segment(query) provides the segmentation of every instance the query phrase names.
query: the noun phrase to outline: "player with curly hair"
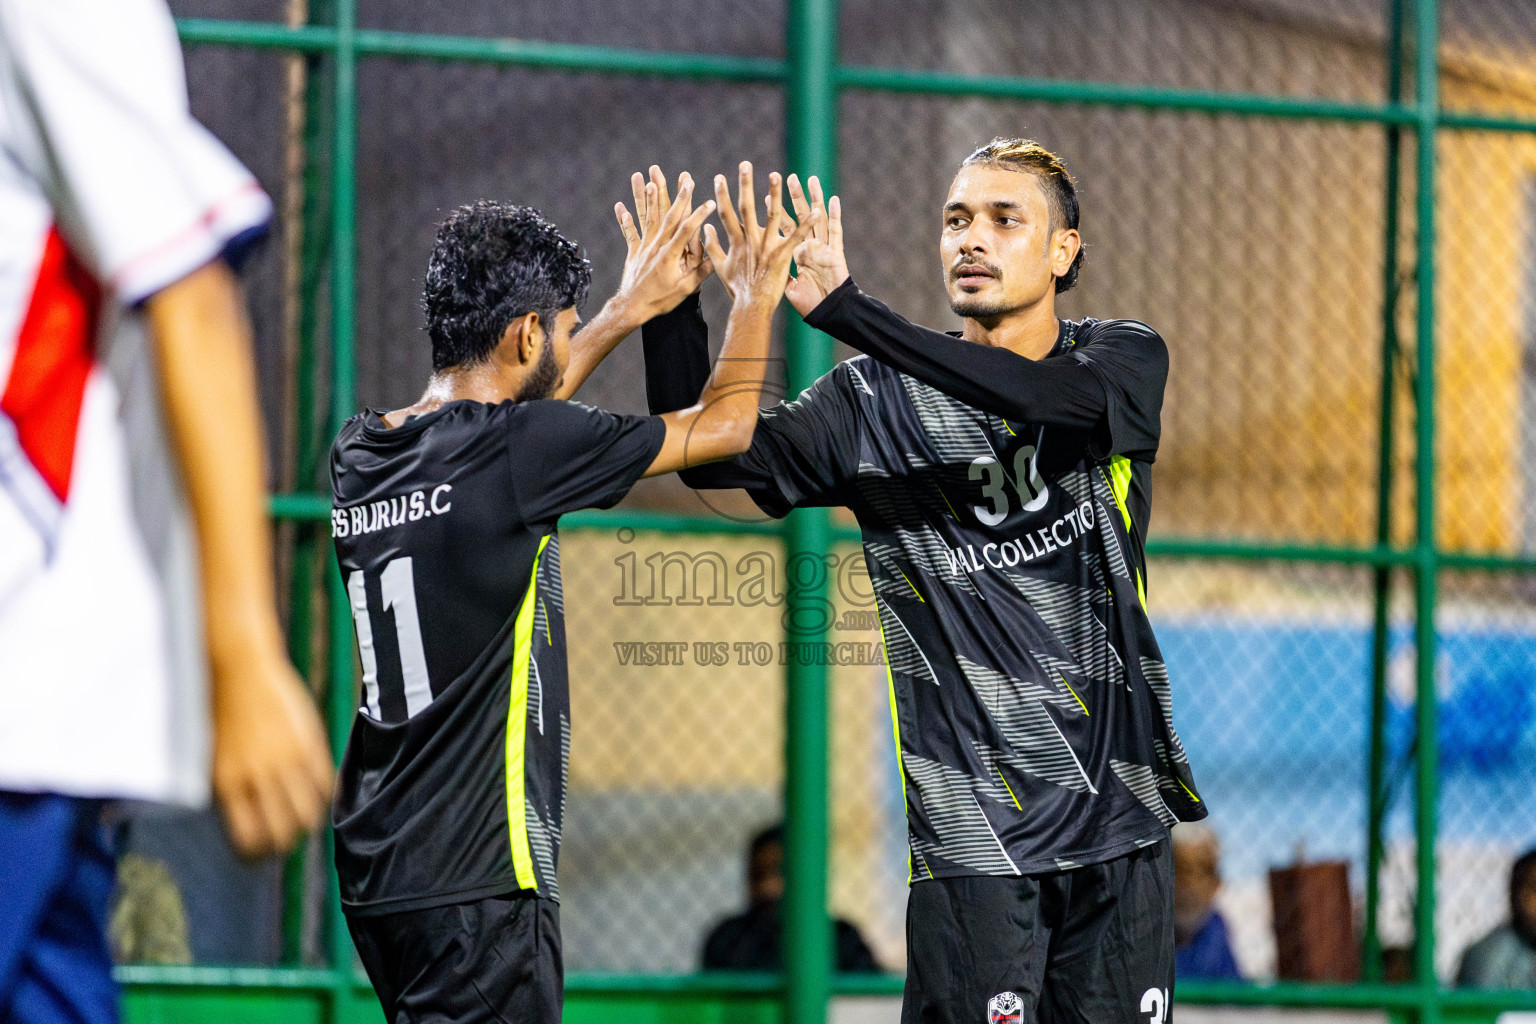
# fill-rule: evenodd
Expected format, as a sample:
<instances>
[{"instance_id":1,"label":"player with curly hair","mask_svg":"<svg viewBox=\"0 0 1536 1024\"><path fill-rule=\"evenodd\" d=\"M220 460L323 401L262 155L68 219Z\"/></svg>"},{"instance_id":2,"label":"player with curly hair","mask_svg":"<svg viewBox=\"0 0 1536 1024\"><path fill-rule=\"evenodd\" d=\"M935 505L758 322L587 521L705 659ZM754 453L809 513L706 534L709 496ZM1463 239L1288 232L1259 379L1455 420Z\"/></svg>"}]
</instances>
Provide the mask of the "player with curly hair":
<instances>
[{"instance_id":1,"label":"player with curly hair","mask_svg":"<svg viewBox=\"0 0 1536 1024\"><path fill-rule=\"evenodd\" d=\"M570 726L558 521L569 510L611 507L638 479L740 454L750 444L767 360L771 318L786 285L791 251L811 230L783 213L780 175L772 175L767 220L758 224L750 164L742 164L737 208L733 210L723 176L714 183L729 251L702 222L716 203L692 209L692 181L683 175L676 204L668 201L663 180L637 192L639 223L621 206L616 210L629 247L620 289L584 329L575 331L592 272L576 246L533 209L486 200L456 210L440 225L427 273L424 304L435 369L420 400L406 409L362 413L347 422L332 447L333 537L355 619L364 693L340 771L334 814L337 865L348 926L389 1021L559 1021L562 973L556 873L565 803ZM620 416L566 400L623 336L692 293L713 270L735 295L718 369L683 408L656 416Z\"/></svg>"}]
</instances>

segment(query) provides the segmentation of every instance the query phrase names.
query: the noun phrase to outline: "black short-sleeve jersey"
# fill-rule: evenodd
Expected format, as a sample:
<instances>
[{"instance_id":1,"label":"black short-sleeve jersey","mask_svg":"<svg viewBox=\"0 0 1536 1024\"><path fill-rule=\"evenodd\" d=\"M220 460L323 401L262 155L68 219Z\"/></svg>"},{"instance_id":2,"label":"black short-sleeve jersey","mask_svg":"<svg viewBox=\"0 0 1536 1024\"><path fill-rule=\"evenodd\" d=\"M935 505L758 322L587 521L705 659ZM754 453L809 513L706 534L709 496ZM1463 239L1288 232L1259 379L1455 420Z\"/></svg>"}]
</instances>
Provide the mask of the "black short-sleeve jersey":
<instances>
[{"instance_id":1,"label":"black short-sleeve jersey","mask_svg":"<svg viewBox=\"0 0 1536 1024\"><path fill-rule=\"evenodd\" d=\"M333 541L354 617L363 676L363 695L340 769L333 816L343 902L350 914L385 913L524 889L557 898L555 874L563 818L570 725L557 519L564 511L615 504L653 461L663 442L664 426L658 418L618 416L570 402L544 400L518 403L452 402L390 430L374 412L347 420L331 451Z\"/></svg>"}]
</instances>

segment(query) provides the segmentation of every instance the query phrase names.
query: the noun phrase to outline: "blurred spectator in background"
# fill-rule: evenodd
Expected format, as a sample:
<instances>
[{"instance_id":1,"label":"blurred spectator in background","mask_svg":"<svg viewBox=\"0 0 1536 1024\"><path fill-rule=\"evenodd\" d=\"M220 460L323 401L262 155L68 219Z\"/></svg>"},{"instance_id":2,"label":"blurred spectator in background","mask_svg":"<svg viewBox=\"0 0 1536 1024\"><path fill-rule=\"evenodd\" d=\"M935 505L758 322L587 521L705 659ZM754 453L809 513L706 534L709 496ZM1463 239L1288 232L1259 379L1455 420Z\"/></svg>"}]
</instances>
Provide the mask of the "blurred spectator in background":
<instances>
[{"instance_id":1,"label":"blurred spectator in background","mask_svg":"<svg viewBox=\"0 0 1536 1024\"><path fill-rule=\"evenodd\" d=\"M1513 863L1510 879L1510 920L1470 946L1463 955L1456 981L1458 985L1467 987L1524 989L1536 988L1536 848L1525 853Z\"/></svg>"},{"instance_id":2,"label":"blurred spectator in background","mask_svg":"<svg viewBox=\"0 0 1536 1024\"><path fill-rule=\"evenodd\" d=\"M753 970L778 971L783 969L780 907L785 887L783 870L784 852L784 827L776 824L755 836L749 847L747 868L749 908L742 914L724 920L713 929L705 942L702 959L705 970ZM856 927L848 921L835 920L836 969L841 972L874 973L882 970Z\"/></svg>"},{"instance_id":3,"label":"blurred spectator in background","mask_svg":"<svg viewBox=\"0 0 1536 1024\"><path fill-rule=\"evenodd\" d=\"M1226 923L1213 903L1221 885L1219 866L1220 844L1215 832L1205 823L1181 822L1171 828L1175 871L1174 912L1175 949L1175 975L1178 980L1204 979L1243 980L1232 952Z\"/></svg>"},{"instance_id":4,"label":"blurred spectator in background","mask_svg":"<svg viewBox=\"0 0 1536 1024\"><path fill-rule=\"evenodd\" d=\"M272 205L251 174L189 114L178 38L164 0L0 0L0 894L0 1021L112 1023L118 1017L105 929L117 838L105 801L123 798L198 806L217 794L233 841L247 856L282 851L320 820L330 793L331 769L323 729L308 693L286 658L275 603L252 338L233 264L266 229Z\"/></svg>"}]
</instances>

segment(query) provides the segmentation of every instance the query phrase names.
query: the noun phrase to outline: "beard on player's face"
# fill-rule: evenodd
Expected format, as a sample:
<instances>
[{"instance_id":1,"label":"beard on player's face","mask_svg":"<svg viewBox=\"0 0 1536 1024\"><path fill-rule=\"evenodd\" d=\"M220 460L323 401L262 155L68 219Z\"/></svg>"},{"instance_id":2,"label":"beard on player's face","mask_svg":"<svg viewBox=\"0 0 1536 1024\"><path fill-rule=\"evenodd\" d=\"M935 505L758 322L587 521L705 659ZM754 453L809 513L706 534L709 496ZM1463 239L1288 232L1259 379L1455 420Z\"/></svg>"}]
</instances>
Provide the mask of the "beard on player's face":
<instances>
[{"instance_id":1,"label":"beard on player's face","mask_svg":"<svg viewBox=\"0 0 1536 1024\"><path fill-rule=\"evenodd\" d=\"M994 282L971 292L952 288L949 293L952 312L963 318L981 320L994 320L1027 308L1039 302L1044 293L1041 286L1030 287L1020 279L1006 285L1002 271L993 264ZM1054 283L1053 279L1043 287L1049 287Z\"/></svg>"},{"instance_id":2,"label":"beard on player's face","mask_svg":"<svg viewBox=\"0 0 1536 1024\"><path fill-rule=\"evenodd\" d=\"M960 253L953 260L947 271L947 282L953 312L962 317L986 318L1004 314L1012 310L1004 298L1003 268L996 262L976 253Z\"/></svg>"},{"instance_id":3,"label":"beard on player's face","mask_svg":"<svg viewBox=\"0 0 1536 1024\"><path fill-rule=\"evenodd\" d=\"M1044 281L1039 280L1035 268L1010 267L1006 272L996 263L989 263L987 268L993 272L993 280L972 292L955 286L948 289L952 312L963 318L981 320L994 320L1031 307L1040 302L1049 290L1054 290L1055 278L1047 272ZM956 275L951 271L951 282Z\"/></svg>"},{"instance_id":4,"label":"beard on player's face","mask_svg":"<svg viewBox=\"0 0 1536 1024\"><path fill-rule=\"evenodd\" d=\"M999 252L960 252L952 257L946 270L945 284L952 311L963 319L994 320L1027 308L1039 302L1047 289L1054 289L1055 277L1051 274L1048 252L1035 244L1034 239L1025 238Z\"/></svg>"},{"instance_id":5,"label":"beard on player's face","mask_svg":"<svg viewBox=\"0 0 1536 1024\"><path fill-rule=\"evenodd\" d=\"M951 300L952 311L959 317L984 320L1001 317L1020 308L1018 304L1010 302L1000 297L988 297L968 295Z\"/></svg>"},{"instance_id":6,"label":"beard on player's face","mask_svg":"<svg viewBox=\"0 0 1536 1024\"><path fill-rule=\"evenodd\" d=\"M550 338L546 334L538 360L533 368L524 379L513 399L519 402L550 398L558 388L563 378L563 371L555 358L553 345Z\"/></svg>"}]
</instances>

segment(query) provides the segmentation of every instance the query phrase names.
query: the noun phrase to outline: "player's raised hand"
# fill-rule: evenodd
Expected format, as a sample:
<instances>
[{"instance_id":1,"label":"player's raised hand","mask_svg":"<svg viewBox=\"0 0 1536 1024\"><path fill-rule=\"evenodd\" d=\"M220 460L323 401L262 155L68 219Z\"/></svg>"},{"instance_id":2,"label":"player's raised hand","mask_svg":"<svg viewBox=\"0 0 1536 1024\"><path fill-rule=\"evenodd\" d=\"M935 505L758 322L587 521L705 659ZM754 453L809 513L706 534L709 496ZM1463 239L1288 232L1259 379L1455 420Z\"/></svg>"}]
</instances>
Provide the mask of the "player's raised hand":
<instances>
[{"instance_id":1,"label":"player's raised hand","mask_svg":"<svg viewBox=\"0 0 1536 1024\"><path fill-rule=\"evenodd\" d=\"M651 166L648 180L637 172L630 179L636 210L633 216L621 202L615 205L615 214L626 242L627 252L620 288L616 298L633 310L636 320L642 322L671 309L681 300L694 292L713 269L700 243L699 230L705 218L714 210L713 200L695 210L692 205L694 182L686 172L679 175L676 201L668 196L666 179L658 166Z\"/></svg>"},{"instance_id":2,"label":"player's raised hand","mask_svg":"<svg viewBox=\"0 0 1536 1024\"><path fill-rule=\"evenodd\" d=\"M798 223L784 210L782 199L783 180L777 172L771 173L765 222L759 226L753 189L753 170L750 162L743 162L738 168L738 196L735 205L731 204L727 182L723 175L717 175L714 182L721 223L729 245L728 251L722 248L712 225L705 225L704 232L705 250L735 304L752 303L778 304L789 278L789 267L795 248L811 236L814 216Z\"/></svg>"},{"instance_id":3,"label":"player's raised hand","mask_svg":"<svg viewBox=\"0 0 1536 1024\"><path fill-rule=\"evenodd\" d=\"M792 174L788 180L789 190L796 214L802 222L813 220L812 235L799 245L793 256L799 272L789 281L785 294L791 304L802 317L807 315L829 294L850 277L844 250L839 196L831 196L830 207L825 203L821 184L815 175L808 179L809 199L805 193L797 176Z\"/></svg>"},{"instance_id":4,"label":"player's raised hand","mask_svg":"<svg viewBox=\"0 0 1536 1024\"><path fill-rule=\"evenodd\" d=\"M660 167L653 164L644 177L638 171L631 175L631 186L637 213L638 237L643 238L649 231L650 225L659 223L673 205L668 193L666 178ZM683 251L681 265L683 272L693 277L696 289L711 272L712 268L703 250L702 236L697 233L690 235ZM685 204L685 213L691 212L691 197L686 199L680 194L677 202ZM679 176L679 188L685 180L692 184L691 176L683 171ZM648 180L654 189L645 188Z\"/></svg>"}]
</instances>

